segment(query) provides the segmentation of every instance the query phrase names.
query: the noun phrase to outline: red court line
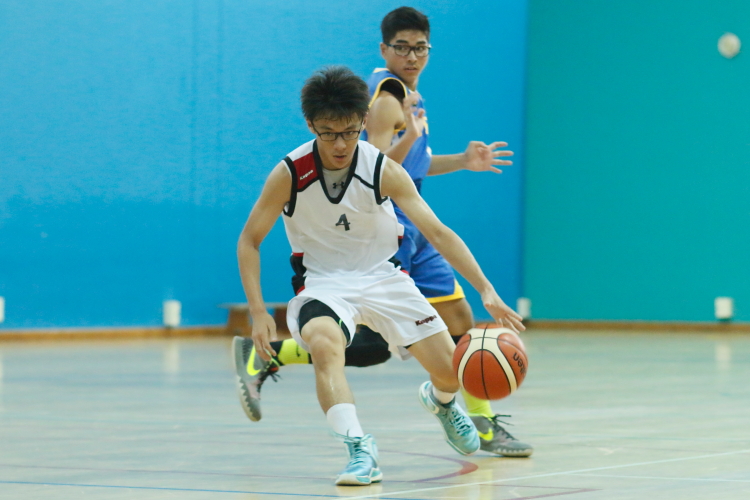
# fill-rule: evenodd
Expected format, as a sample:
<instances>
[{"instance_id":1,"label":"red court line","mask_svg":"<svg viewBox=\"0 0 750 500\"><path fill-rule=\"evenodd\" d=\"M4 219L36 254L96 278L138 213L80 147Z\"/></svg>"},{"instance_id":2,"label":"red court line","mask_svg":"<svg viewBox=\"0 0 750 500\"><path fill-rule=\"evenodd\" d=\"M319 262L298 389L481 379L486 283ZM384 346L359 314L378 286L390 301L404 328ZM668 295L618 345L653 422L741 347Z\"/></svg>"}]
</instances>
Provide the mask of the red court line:
<instances>
[{"instance_id":1,"label":"red court line","mask_svg":"<svg viewBox=\"0 0 750 500\"><path fill-rule=\"evenodd\" d=\"M197 488L160 487L150 486L116 485L102 484L70 483L48 482L14 481L8 481L0 480L0 484L30 485L35 486L57 486L87 488L97 488L135 490L175 491L186 492L205 492L216 493L239 494L265 495L316 498L342 498L341 494L323 494L301 493L268 492L262 491L236 490L201 489ZM424 500L424 499L397 497L391 497L378 495L378 498L390 500Z\"/></svg>"},{"instance_id":2,"label":"red court line","mask_svg":"<svg viewBox=\"0 0 750 500\"><path fill-rule=\"evenodd\" d=\"M124 472L141 473L164 474L180 474L237 477L254 478L277 478L331 481L330 477L289 476L233 473L197 471L190 471L139 469L98 468L90 467L53 466L41 465L25 465L0 463L0 468L42 469L57 470L82 471L103 472ZM504 484L488 484L488 486L516 487L540 489L568 489L577 491L581 491L580 488L545 486L514 485L502 483ZM408 481L404 480L388 480L389 483L399 483L408 484L425 482L430 479L425 479ZM435 481L431 481L431 484L438 484L453 485L456 483L447 483ZM455 473L451 476L455 477L459 473ZM461 460L454 459L458 462L465 462ZM424 455L414 453L414 455Z\"/></svg>"}]
</instances>

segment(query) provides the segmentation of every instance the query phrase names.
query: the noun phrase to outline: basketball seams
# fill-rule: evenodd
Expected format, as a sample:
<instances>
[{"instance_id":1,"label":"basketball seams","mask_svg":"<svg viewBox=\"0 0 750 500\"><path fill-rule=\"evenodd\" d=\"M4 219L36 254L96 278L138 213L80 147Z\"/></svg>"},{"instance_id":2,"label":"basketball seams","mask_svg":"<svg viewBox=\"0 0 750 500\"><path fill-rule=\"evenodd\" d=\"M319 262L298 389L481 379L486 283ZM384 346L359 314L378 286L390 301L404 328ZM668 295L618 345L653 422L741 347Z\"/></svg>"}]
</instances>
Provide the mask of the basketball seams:
<instances>
[{"instance_id":1,"label":"basketball seams","mask_svg":"<svg viewBox=\"0 0 750 500\"><path fill-rule=\"evenodd\" d=\"M485 325L481 337L482 343L481 348L492 353L501 367L509 384L510 390L510 394L514 393L518 387L516 374L505 355L500 348L498 343L503 340L498 337L510 331L504 328L490 328L491 325ZM489 393L483 380L483 386L485 394L489 400ZM484 340L490 337L495 342L488 342L486 348ZM484 373L484 367L483 365L484 357L482 357L482 373ZM509 341L507 343L512 345Z\"/></svg>"},{"instance_id":2,"label":"basketball seams","mask_svg":"<svg viewBox=\"0 0 750 500\"><path fill-rule=\"evenodd\" d=\"M480 370L481 376L482 386L486 399L490 399L485 378L484 363L484 355L480 355ZM481 341L480 352L484 351L484 343L485 339L486 327L482 334Z\"/></svg>"},{"instance_id":3,"label":"basketball seams","mask_svg":"<svg viewBox=\"0 0 750 500\"><path fill-rule=\"evenodd\" d=\"M493 324L488 325L484 324L470 330L457 344L454 356L454 368L462 387L477 398L490 400L504 398L516 391L525 378L528 360L523 343L518 335L506 328L500 328ZM485 355L493 357L485 359ZM479 355L479 360L474 358Z\"/></svg>"},{"instance_id":4,"label":"basketball seams","mask_svg":"<svg viewBox=\"0 0 750 500\"><path fill-rule=\"evenodd\" d=\"M507 359L496 341L488 343L486 350L490 351L497 359L504 371L510 385L510 392L511 394L517 390L517 382L515 374Z\"/></svg>"},{"instance_id":5,"label":"basketball seams","mask_svg":"<svg viewBox=\"0 0 750 500\"><path fill-rule=\"evenodd\" d=\"M528 363L524 354L513 344L502 339L498 339L498 347L503 354L505 359L507 360L516 379L523 381ZM514 358L515 354L519 356L519 361ZM521 366L518 365L520 361Z\"/></svg>"},{"instance_id":6,"label":"basketball seams","mask_svg":"<svg viewBox=\"0 0 750 500\"><path fill-rule=\"evenodd\" d=\"M465 354L468 350L470 346L470 343L475 339L471 338L469 342L466 342L466 348L463 353L458 367L458 371L459 381L463 387L463 377L466 365L468 362L471 356L466 356Z\"/></svg>"}]
</instances>

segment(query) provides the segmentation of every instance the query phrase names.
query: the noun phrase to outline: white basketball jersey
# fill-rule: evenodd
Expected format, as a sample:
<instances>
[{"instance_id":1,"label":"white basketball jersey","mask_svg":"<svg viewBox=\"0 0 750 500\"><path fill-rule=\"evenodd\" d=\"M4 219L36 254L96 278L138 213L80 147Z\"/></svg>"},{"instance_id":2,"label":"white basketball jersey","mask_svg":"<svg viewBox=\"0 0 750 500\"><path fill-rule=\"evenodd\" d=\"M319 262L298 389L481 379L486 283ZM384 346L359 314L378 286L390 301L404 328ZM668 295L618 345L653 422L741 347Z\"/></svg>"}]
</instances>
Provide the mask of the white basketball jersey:
<instances>
[{"instance_id":1,"label":"white basketball jersey","mask_svg":"<svg viewBox=\"0 0 750 500\"><path fill-rule=\"evenodd\" d=\"M292 175L292 190L290 200L284 210L285 229L293 251L292 264L298 277L328 277L367 276L394 272L395 266L389 260L398 250L399 239L403 236L403 226L398 222L390 199L380 196L381 170L385 157L375 146L363 141L359 141L342 191L335 197L330 196L323 180L323 166L317 151L316 141L312 140L296 149L284 159ZM299 292L304 283L294 284L295 292Z\"/></svg>"}]
</instances>

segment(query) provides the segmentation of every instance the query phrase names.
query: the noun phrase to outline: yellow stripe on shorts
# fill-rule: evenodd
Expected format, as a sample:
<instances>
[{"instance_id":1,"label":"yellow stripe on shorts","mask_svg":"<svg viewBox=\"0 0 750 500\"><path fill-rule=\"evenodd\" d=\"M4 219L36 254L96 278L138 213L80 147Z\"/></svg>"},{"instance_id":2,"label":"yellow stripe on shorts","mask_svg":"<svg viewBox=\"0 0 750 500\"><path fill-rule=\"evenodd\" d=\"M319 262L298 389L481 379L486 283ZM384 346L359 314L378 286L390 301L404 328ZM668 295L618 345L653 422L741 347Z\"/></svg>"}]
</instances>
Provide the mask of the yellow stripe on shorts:
<instances>
[{"instance_id":1,"label":"yellow stripe on shorts","mask_svg":"<svg viewBox=\"0 0 750 500\"><path fill-rule=\"evenodd\" d=\"M453 294L445 296L427 298L427 301L432 304L465 298L464 292L461 286L457 280L454 280L455 286Z\"/></svg>"}]
</instances>

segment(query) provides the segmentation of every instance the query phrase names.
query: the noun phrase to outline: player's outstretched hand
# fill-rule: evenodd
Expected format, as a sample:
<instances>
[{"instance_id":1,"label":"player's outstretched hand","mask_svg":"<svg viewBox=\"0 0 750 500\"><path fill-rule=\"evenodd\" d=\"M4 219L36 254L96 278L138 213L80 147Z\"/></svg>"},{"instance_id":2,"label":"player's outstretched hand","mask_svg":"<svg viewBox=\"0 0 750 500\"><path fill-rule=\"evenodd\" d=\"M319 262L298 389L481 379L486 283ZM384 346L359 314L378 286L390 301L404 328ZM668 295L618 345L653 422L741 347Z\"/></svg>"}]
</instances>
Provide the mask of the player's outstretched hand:
<instances>
[{"instance_id":1,"label":"player's outstretched hand","mask_svg":"<svg viewBox=\"0 0 750 500\"><path fill-rule=\"evenodd\" d=\"M480 172L483 171L490 171L498 173L503 173L497 166L506 165L512 165L512 161L499 158L512 156L514 152L506 150L501 150L498 148L504 148L509 145L505 142L494 142L488 145L480 141L471 141L468 146L464 154L465 158L465 163L464 168L468 170Z\"/></svg>"},{"instance_id":2,"label":"player's outstretched hand","mask_svg":"<svg viewBox=\"0 0 750 500\"><path fill-rule=\"evenodd\" d=\"M510 329L518 333L526 329L522 322L522 317L512 309L504 303L494 290L482 294L483 305L486 309L499 325Z\"/></svg>"},{"instance_id":3,"label":"player's outstretched hand","mask_svg":"<svg viewBox=\"0 0 750 500\"><path fill-rule=\"evenodd\" d=\"M271 315L265 310L261 315L253 316L252 333L252 338L257 351L261 358L267 361L277 354L271 346L270 342L277 339L275 321Z\"/></svg>"}]
</instances>

